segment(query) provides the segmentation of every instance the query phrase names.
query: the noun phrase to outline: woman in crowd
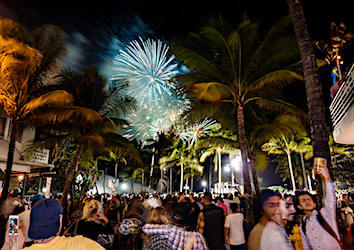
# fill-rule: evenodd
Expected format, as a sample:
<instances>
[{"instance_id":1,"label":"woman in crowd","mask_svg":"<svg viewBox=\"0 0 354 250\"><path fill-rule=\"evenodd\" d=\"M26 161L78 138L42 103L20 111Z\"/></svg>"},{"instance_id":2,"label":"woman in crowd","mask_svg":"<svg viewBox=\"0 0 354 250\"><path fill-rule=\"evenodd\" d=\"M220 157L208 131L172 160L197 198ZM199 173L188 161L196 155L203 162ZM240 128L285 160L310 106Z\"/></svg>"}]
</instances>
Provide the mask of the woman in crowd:
<instances>
[{"instance_id":1,"label":"woman in crowd","mask_svg":"<svg viewBox=\"0 0 354 250\"><path fill-rule=\"evenodd\" d=\"M77 223L74 228L74 234L78 235L82 235L93 240L97 242L106 248L110 248L113 244L114 239L114 235L113 230L111 226L107 217L103 214L99 212L100 205L97 200L91 200L85 204L83 210L83 214L81 218Z\"/></svg>"}]
</instances>

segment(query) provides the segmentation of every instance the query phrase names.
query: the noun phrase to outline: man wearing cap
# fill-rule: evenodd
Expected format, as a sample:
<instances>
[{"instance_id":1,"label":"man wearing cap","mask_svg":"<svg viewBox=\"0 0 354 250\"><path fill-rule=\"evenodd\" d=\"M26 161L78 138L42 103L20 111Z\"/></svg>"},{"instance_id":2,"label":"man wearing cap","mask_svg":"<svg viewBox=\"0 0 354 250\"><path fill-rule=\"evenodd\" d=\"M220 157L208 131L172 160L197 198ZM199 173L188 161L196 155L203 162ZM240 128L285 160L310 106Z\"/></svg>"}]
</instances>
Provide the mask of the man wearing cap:
<instances>
[{"instance_id":1,"label":"man wearing cap","mask_svg":"<svg viewBox=\"0 0 354 250\"><path fill-rule=\"evenodd\" d=\"M23 249L51 249L55 250L66 249L81 249L85 250L89 249L98 250L105 249L96 242L82 236L69 237L59 236L62 226L62 218L63 210L61 205L57 200L49 199L43 199L35 204L31 211L30 218L30 225L28 233L29 238L33 239L35 243L31 246ZM6 240L2 249L22 249L24 238L21 232L17 235L6 235Z\"/></svg>"}]
</instances>

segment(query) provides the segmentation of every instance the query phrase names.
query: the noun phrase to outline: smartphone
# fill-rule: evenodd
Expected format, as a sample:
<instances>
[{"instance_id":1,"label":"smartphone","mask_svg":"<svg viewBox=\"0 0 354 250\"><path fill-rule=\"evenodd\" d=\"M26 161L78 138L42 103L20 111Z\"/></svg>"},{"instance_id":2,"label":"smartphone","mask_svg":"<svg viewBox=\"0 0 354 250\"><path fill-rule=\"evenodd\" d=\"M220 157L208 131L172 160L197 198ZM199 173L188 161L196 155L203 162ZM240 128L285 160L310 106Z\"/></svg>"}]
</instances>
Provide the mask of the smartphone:
<instances>
[{"instance_id":1,"label":"smartphone","mask_svg":"<svg viewBox=\"0 0 354 250\"><path fill-rule=\"evenodd\" d=\"M19 217L16 215L10 215L9 218L9 235L16 235L18 234L19 226Z\"/></svg>"}]
</instances>

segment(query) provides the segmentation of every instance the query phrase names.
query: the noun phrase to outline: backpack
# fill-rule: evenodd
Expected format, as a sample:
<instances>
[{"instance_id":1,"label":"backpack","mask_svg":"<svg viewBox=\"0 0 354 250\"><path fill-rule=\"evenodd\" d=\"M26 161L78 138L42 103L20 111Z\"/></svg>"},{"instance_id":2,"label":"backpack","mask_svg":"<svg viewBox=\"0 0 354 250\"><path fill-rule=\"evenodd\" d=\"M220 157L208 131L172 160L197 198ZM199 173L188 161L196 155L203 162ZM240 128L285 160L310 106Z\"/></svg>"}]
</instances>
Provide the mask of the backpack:
<instances>
[{"instance_id":1,"label":"backpack","mask_svg":"<svg viewBox=\"0 0 354 250\"><path fill-rule=\"evenodd\" d=\"M337 238L337 237L336 233L334 231L328 223L324 218L320 212L319 211L316 217L319 223L325 230L327 232L336 240L339 245L342 250L343 248L341 241ZM307 217L301 224L302 231L303 231L306 237L307 237L306 230Z\"/></svg>"}]
</instances>

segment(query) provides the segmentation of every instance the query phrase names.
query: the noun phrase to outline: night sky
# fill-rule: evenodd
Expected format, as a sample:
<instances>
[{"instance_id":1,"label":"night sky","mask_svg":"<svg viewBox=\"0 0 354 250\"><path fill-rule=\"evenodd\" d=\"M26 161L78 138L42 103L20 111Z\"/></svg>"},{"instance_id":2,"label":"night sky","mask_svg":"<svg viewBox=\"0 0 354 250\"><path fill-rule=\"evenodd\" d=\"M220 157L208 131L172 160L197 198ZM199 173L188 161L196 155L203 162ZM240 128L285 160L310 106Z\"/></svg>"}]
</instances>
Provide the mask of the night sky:
<instances>
[{"instance_id":1,"label":"night sky","mask_svg":"<svg viewBox=\"0 0 354 250\"><path fill-rule=\"evenodd\" d=\"M98 1L90 0L63 0L59 1L51 0L0 0L0 16L9 17L31 28L50 23L60 26L68 35L68 40L83 40L82 44L85 45L85 39L89 40L91 44L95 44L109 35L110 32L115 32L119 35L119 39L128 41L135 38L140 33L147 33L151 36L167 41L185 36L189 32L195 32L208 21L209 17L214 17L219 14L226 18L231 23L237 24L241 14L247 13L249 17L260 21L265 29L284 16L289 14L286 0L236 0L198 1L192 0L184 1L143 1L129 0L125 1L103 0ZM349 29L353 30L352 8L348 4L352 1L344 0L335 0L330 4L320 0L307 0L304 4L305 13L313 40L327 40L331 21L343 21ZM289 97L306 108L306 98L303 86L296 86L289 90ZM266 185L280 184L280 178L274 178L273 170L271 166L268 170L261 174L264 179ZM97 63L91 58L101 51L78 51L89 58L91 55L90 63ZM74 55L77 45L72 50L68 49ZM105 50L106 43L100 50Z\"/></svg>"}]
</instances>

